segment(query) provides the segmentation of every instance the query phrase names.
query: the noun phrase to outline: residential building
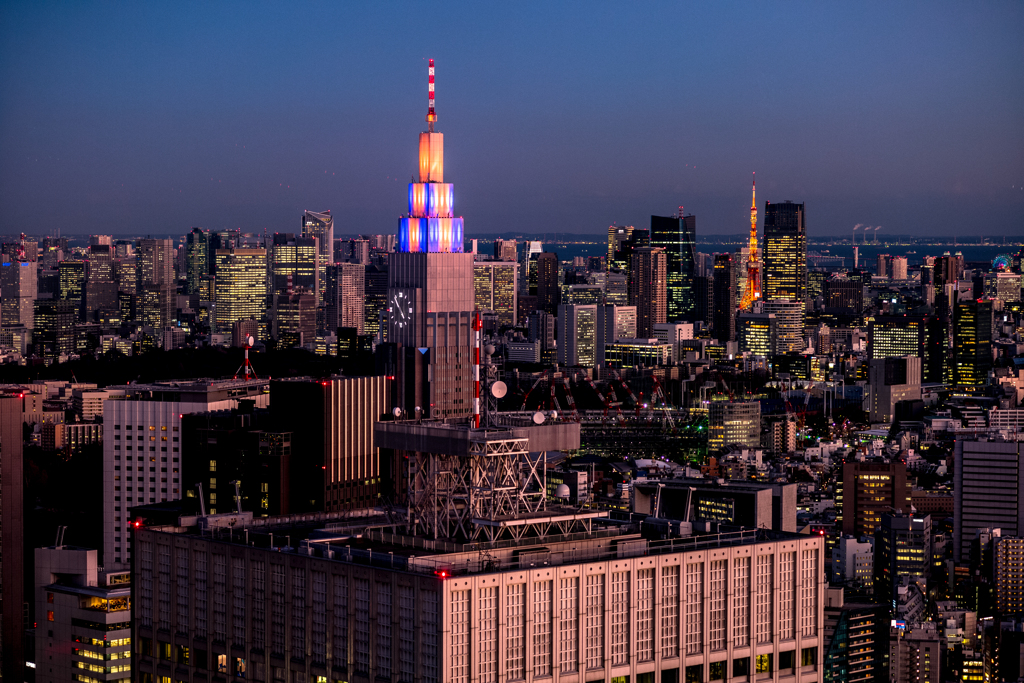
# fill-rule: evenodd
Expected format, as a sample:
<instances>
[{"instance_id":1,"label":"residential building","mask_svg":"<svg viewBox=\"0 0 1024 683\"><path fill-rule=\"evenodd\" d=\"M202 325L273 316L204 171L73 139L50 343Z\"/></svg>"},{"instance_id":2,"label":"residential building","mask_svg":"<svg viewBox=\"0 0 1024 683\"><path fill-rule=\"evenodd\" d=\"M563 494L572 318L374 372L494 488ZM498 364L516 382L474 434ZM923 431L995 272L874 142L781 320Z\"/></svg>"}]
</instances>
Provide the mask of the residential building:
<instances>
[{"instance_id":1,"label":"residential building","mask_svg":"<svg viewBox=\"0 0 1024 683\"><path fill-rule=\"evenodd\" d=\"M887 662L889 654L889 629L890 615L887 607L883 605L845 601L843 588L825 588L826 599L824 628L825 650L823 665L823 680L832 683L844 683L882 681L887 679Z\"/></svg>"},{"instance_id":2,"label":"residential building","mask_svg":"<svg viewBox=\"0 0 1024 683\"><path fill-rule=\"evenodd\" d=\"M997 612L1003 615L1024 613L1024 538L1000 536L992 539L992 562L995 587L995 607Z\"/></svg>"},{"instance_id":3,"label":"residential building","mask_svg":"<svg viewBox=\"0 0 1024 683\"><path fill-rule=\"evenodd\" d=\"M942 680L942 661L947 649L947 645L934 624L926 624L906 634L895 628L890 630L888 662L890 683L932 683Z\"/></svg>"},{"instance_id":4,"label":"residential building","mask_svg":"<svg viewBox=\"0 0 1024 683\"><path fill-rule=\"evenodd\" d=\"M836 585L871 591L873 587L875 572L874 541L872 537L864 536L859 539L851 535L843 535L839 540L837 547L833 549L830 581Z\"/></svg>"}]
</instances>

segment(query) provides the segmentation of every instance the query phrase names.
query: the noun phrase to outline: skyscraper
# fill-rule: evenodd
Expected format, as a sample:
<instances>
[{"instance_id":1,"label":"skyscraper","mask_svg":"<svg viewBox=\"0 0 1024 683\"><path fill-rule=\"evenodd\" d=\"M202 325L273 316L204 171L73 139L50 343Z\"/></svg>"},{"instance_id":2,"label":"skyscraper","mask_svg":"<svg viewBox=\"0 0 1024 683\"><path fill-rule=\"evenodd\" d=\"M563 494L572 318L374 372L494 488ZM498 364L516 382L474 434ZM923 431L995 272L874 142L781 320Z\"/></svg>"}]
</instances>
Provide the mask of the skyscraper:
<instances>
[{"instance_id":1,"label":"skyscraper","mask_svg":"<svg viewBox=\"0 0 1024 683\"><path fill-rule=\"evenodd\" d=\"M563 304L558 307L558 363L568 366L594 367L597 363L597 339L598 305L583 305Z\"/></svg>"},{"instance_id":2,"label":"skyscraper","mask_svg":"<svg viewBox=\"0 0 1024 683\"><path fill-rule=\"evenodd\" d=\"M474 384L472 370L472 333L474 302L473 277L473 253L463 253L463 218L453 216L453 186L443 179L443 134L434 131L434 69L432 59L429 66L428 130L419 135L419 181L408 184L409 215L400 218L396 252L389 257L388 299L389 303L388 342L399 344L398 383L398 404L412 416L419 407L421 415L433 417L459 417L473 413Z\"/></svg>"},{"instance_id":3,"label":"skyscraper","mask_svg":"<svg viewBox=\"0 0 1024 683\"><path fill-rule=\"evenodd\" d=\"M168 325L174 320L176 308L176 285L174 273L174 262L176 251L172 239L138 239L137 244L136 275L137 283L137 319L140 323L159 330Z\"/></svg>"},{"instance_id":4,"label":"skyscraper","mask_svg":"<svg viewBox=\"0 0 1024 683\"><path fill-rule=\"evenodd\" d=\"M86 276L86 262L79 260L65 260L58 263L58 275L59 281L58 298L71 303L76 321L84 318ZM138 286L133 282L133 290Z\"/></svg>"},{"instance_id":5,"label":"skyscraper","mask_svg":"<svg viewBox=\"0 0 1024 683\"><path fill-rule=\"evenodd\" d=\"M108 244L96 244L90 246L88 252L88 267L85 291L85 319L91 322L95 321L101 312L109 312L117 310L117 286L113 276L112 265L113 247Z\"/></svg>"},{"instance_id":6,"label":"skyscraper","mask_svg":"<svg viewBox=\"0 0 1024 683\"><path fill-rule=\"evenodd\" d=\"M516 310L518 287L518 265L513 260L479 261L474 262L474 292L476 308L482 311L490 311L496 314L499 326L514 326L516 322Z\"/></svg>"},{"instance_id":7,"label":"skyscraper","mask_svg":"<svg viewBox=\"0 0 1024 683\"><path fill-rule=\"evenodd\" d=\"M711 401L709 406L708 447L713 450L720 450L733 444L749 448L760 448L761 419L760 414L760 403L756 401Z\"/></svg>"},{"instance_id":8,"label":"skyscraper","mask_svg":"<svg viewBox=\"0 0 1024 683\"><path fill-rule=\"evenodd\" d=\"M186 293L195 294L199 292L200 282L203 277L210 275L210 246L209 233L195 226L186 236L185 254L186 272Z\"/></svg>"},{"instance_id":9,"label":"skyscraper","mask_svg":"<svg viewBox=\"0 0 1024 683\"><path fill-rule=\"evenodd\" d=\"M499 238L494 241L494 257L496 260L516 262L517 257L517 245L516 240L507 240Z\"/></svg>"},{"instance_id":10,"label":"skyscraper","mask_svg":"<svg viewBox=\"0 0 1024 683\"><path fill-rule=\"evenodd\" d=\"M713 294L713 317L712 326L716 337L720 343L734 341L736 337L736 315L737 263L729 253L715 255Z\"/></svg>"},{"instance_id":11,"label":"skyscraper","mask_svg":"<svg viewBox=\"0 0 1024 683\"><path fill-rule=\"evenodd\" d=\"M763 301L754 309L774 316L774 322L771 341L772 352L778 354L803 351L807 345L804 336L804 307L803 302L790 301L781 299L770 301Z\"/></svg>"},{"instance_id":12,"label":"skyscraper","mask_svg":"<svg viewBox=\"0 0 1024 683\"><path fill-rule=\"evenodd\" d=\"M270 296L286 293L290 290L311 292L318 296L321 291L320 282L321 273L318 269L319 258L317 238L298 236L290 233L275 233L272 238L269 255ZM322 275L326 276L326 269Z\"/></svg>"},{"instance_id":13,"label":"skyscraper","mask_svg":"<svg viewBox=\"0 0 1024 683\"><path fill-rule=\"evenodd\" d=\"M538 310L543 310L552 314L556 313L561 302L559 282L559 261L556 253L544 252L539 255L537 261L537 282Z\"/></svg>"},{"instance_id":14,"label":"skyscraper","mask_svg":"<svg viewBox=\"0 0 1024 683\"><path fill-rule=\"evenodd\" d=\"M325 298L326 314L326 331L330 334L335 333L339 327L355 328L360 336L365 333L365 318L366 266L358 263L337 263L327 267L327 285Z\"/></svg>"},{"instance_id":15,"label":"skyscraper","mask_svg":"<svg viewBox=\"0 0 1024 683\"><path fill-rule=\"evenodd\" d=\"M613 225L608 227L608 243L607 266L608 270L618 269L625 270L628 266L628 262L621 262L616 260L616 254L621 250L621 245L629 239L634 229L633 226L621 226Z\"/></svg>"},{"instance_id":16,"label":"skyscraper","mask_svg":"<svg viewBox=\"0 0 1024 683\"><path fill-rule=\"evenodd\" d=\"M945 339L946 335L940 320L934 316L904 315L891 316L874 315L870 324L868 336L868 350L870 359L911 356L917 356L922 360L921 381L927 383L941 383L946 346Z\"/></svg>"},{"instance_id":17,"label":"skyscraper","mask_svg":"<svg viewBox=\"0 0 1024 683\"><path fill-rule=\"evenodd\" d=\"M909 512L911 507L911 490L907 480L906 464L898 459L891 462L861 462L849 460L843 463L836 494L837 519L836 524L841 527L843 533L857 537L874 534L881 524L883 514L894 512Z\"/></svg>"},{"instance_id":18,"label":"skyscraper","mask_svg":"<svg viewBox=\"0 0 1024 683\"><path fill-rule=\"evenodd\" d=\"M957 438L954 449L954 509L953 560L965 564L970 562L971 545L979 528L999 528L1004 537L1024 537L1024 452L1024 442L1006 442Z\"/></svg>"},{"instance_id":19,"label":"skyscraper","mask_svg":"<svg viewBox=\"0 0 1024 683\"><path fill-rule=\"evenodd\" d=\"M959 391L976 392L983 391L988 382L988 373L992 366L992 301L978 299L970 301L960 301L955 305L953 332L953 380Z\"/></svg>"},{"instance_id":20,"label":"skyscraper","mask_svg":"<svg viewBox=\"0 0 1024 683\"><path fill-rule=\"evenodd\" d=\"M386 266L371 265L366 267L364 278L364 334L370 335L379 341L386 341L386 339L380 339L382 313L386 312L388 307L388 271ZM386 334L386 325L383 330Z\"/></svg>"},{"instance_id":21,"label":"skyscraper","mask_svg":"<svg viewBox=\"0 0 1024 683\"><path fill-rule=\"evenodd\" d=\"M678 214L671 217L651 216L651 246L665 248L666 258L667 321L675 322L692 319L694 311L694 287L695 265L696 219L693 215L684 215L683 207L679 207Z\"/></svg>"},{"instance_id":22,"label":"skyscraper","mask_svg":"<svg viewBox=\"0 0 1024 683\"><path fill-rule=\"evenodd\" d=\"M804 204L797 204L787 201L775 204L766 201L764 225L763 298L767 301L783 299L804 303L806 299L807 273L806 258L806 233Z\"/></svg>"},{"instance_id":23,"label":"skyscraper","mask_svg":"<svg viewBox=\"0 0 1024 683\"><path fill-rule=\"evenodd\" d=\"M639 338L654 338L654 324L666 322L667 310L667 260L665 252L662 248L650 247L639 247L632 250L629 272L629 305L637 308L637 334Z\"/></svg>"},{"instance_id":24,"label":"skyscraper","mask_svg":"<svg viewBox=\"0 0 1024 683\"><path fill-rule=\"evenodd\" d=\"M0 522L0 622L0 673L5 681L25 680L23 641L25 631L23 619L24 589L24 547L23 464L22 401L16 393L0 394Z\"/></svg>"},{"instance_id":25,"label":"skyscraper","mask_svg":"<svg viewBox=\"0 0 1024 683\"><path fill-rule=\"evenodd\" d=\"M3 303L0 307L0 324L6 327L15 326L23 326L28 329L32 329L34 325L33 312L33 304L37 294L37 278L35 262L25 260L9 260L7 256L0 265L0 299Z\"/></svg>"},{"instance_id":26,"label":"skyscraper","mask_svg":"<svg viewBox=\"0 0 1024 683\"><path fill-rule=\"evenodd\" d=\"M216 311L215 331L230 335L234 322L250 319L262 323L266 307L267 253L265 249L249 248L217 249L215 257L217 275L214 283Z\"/></svg>"},{"instance_id":27,"label":"skyscraper","mask_svg":"<svg viewBox=\"0 0 1024 683\"><path fill-rule=\"evenodd\" d=\"M317 268L319 289L316 293L318 301L322 300L326 281L326 266L333 262L334 234L333 217L329 210L324 212L314 212L306 210L302 217L302 236L309 238L315 238L317 242Z\"/></svg>"},{"instance_id":28,"label":"skyscraper","mask_svg":"<svg viewBox=\"0 0 1024 683\"><path fill-rule=\"evenodd\" d=\"M77 318L73 302L56 299L37 299L34 303L34 319L33 342L36 354L48 364L56 361L60 356L74 352L74 326Z\"/></svg>"}]
</instances>

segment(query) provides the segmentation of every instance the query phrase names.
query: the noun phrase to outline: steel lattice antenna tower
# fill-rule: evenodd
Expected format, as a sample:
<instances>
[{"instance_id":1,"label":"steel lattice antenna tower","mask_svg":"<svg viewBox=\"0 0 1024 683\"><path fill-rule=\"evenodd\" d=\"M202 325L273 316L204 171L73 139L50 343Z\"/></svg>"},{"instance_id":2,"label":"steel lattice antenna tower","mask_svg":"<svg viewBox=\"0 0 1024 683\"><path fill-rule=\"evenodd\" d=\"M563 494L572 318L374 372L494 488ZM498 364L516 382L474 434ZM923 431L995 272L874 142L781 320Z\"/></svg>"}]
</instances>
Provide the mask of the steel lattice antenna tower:
<instances>
[{"instance_id":1,"label":"steel lattice antenna tower","mask_svg":"<svg viewBox=\"0 0 1024 683\"><path fill-rule=\"evenodd\" d=\"M747 285L740 307L747 310L754 302L761 297L760 266L757 237L756 179L756 173L752 185L752 202L750 210L750 223L749 252L747 264Z\"/></svg>"}]
</instances>

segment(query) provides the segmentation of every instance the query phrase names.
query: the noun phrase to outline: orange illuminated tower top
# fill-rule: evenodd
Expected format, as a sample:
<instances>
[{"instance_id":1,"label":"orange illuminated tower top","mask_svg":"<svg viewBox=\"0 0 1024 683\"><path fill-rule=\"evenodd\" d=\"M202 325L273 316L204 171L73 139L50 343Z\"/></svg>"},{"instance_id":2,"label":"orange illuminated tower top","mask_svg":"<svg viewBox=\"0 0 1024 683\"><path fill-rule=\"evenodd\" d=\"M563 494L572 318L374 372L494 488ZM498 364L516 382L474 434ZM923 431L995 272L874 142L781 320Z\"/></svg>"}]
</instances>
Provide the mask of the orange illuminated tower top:
<instances>
[{"instance_id":1,"label":"orange illuminated tower top","mask_svg":"<svg viewBox=\"0 0 1024 683\"><path fill-rule=\"evenodd\" d=\"M741 309L747 309L757 300L761 297L760 266L760 261L758 252L757 235L756 181L755 174L752 186L752 203L750 209L750 224L749 251L747 263L747 283L743 298L740 305Z\"/></svg>"},{"instance_id":2,"label":"orange illuminated tower top","mask_svg":"<svg viewBox=\"0 0 1024 683\"><path fill-rule=\"evenodd\" d=\"M444 160L443 141L443 134L434 132L434 125L437 119L435 111L435 89L434 60L430 58L428 70L428 113L426 117L428 124L428 131L420 134L419 145L419 183L443 183L443 164Z\"/></svg>"}]
</instances>

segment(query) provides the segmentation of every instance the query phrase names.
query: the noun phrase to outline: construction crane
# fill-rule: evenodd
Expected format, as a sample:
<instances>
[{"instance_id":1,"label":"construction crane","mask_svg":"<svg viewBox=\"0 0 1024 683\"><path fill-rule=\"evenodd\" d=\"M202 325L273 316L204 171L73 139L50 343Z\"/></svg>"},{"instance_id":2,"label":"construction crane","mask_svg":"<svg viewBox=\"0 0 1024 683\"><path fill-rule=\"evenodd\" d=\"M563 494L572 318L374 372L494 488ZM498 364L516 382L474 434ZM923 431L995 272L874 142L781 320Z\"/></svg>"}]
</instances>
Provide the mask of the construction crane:
<instances>
[{"instance_id":1,"label":"construction crane","mask_svg":"<svg viewBox=\"0 0 1024 683\"><path fill-rule=\"evenodd\" d=\"M652 412L655 399L660 398L661 403L664 408L663 414L667 419L669 425L674 432L676 429L676 425L672 415L671 407L666 398L663 388L656 375L652 375L654 388L652 392Z\"/></svg>"},{"instance_id":2,"label":"construction crane","mask_svg":"<svg viewBox=\"0 0 1024 683\"><path fill-rule=\"evenodd\" d=\"M524 396L524 401L520 410L524 412L527 408L527 403L529 396L545 378L547 375L543 375L539 378L538 378L531 388L528 390Z\"/></svg>"},{"instance_id":3,"label":"construction crane","mask_svg":"<svg viewBox=\"0 0 1024 683\"><path fill-rule=\"evenodd\" d=\"M571 412L571 417L572 421L578 422L581 420L575 404L574 398L571 392L569 377L565 374L563 377L563 384L565 388L567 404Z\"/></svg>"}]
</instances>

